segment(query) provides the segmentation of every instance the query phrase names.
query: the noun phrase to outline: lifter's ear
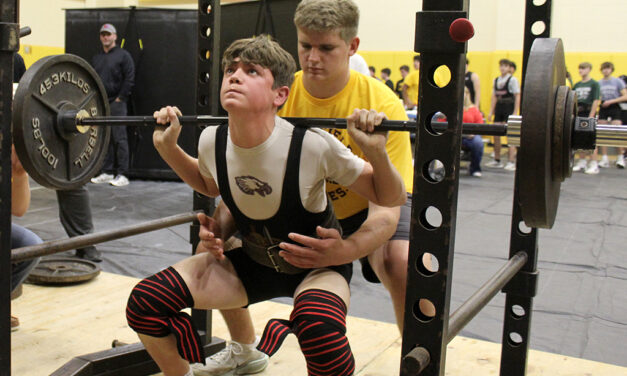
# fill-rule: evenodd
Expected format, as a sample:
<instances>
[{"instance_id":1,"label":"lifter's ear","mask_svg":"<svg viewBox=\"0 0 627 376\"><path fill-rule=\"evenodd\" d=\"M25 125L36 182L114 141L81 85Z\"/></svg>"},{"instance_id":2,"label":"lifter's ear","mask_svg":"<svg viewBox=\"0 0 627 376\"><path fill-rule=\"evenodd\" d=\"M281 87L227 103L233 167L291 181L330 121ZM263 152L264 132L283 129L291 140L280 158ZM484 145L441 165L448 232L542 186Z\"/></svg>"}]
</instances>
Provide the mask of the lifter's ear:
<instances>
[{"instance_id":1,"label":"lifter's ear","mask_svg":"<svg viewBox=\"0 0 627 376\"><path fill-rule=\"evenodd\" d=\"M275 95L274 104L277 108L283 105L286 101L288 97L289 93L289 87L285 86L283 86L276 89L275 90Z\"/></svg>"},{"instance_id":2,"label":"lifter's ear","mask_svg":"<svg viewBox=\"0 0 627 376\"><path fill-rule=\"evenodd\" d=\"M357 51L359 47L360 43L360 41L359 37L356 36L351 39L352 40L348 43L349 51L349 56L351 56L358 52Z\"/></svg>"}]
</instances>

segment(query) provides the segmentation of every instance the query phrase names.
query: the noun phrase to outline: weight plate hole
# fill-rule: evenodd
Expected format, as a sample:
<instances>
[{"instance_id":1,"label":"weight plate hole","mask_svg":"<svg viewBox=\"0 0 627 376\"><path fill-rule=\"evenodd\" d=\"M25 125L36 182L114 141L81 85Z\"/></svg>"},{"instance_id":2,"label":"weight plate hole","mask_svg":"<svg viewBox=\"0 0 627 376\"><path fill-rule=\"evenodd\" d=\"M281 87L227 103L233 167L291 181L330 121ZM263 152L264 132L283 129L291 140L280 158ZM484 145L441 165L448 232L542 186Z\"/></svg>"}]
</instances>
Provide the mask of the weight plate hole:
<instances>
[{"instance_id":1,"label":"weight plate hole","mask_svg":"<svg viewBox=\"0 0 627 376\"><path fill-rule=\"evenodd\" d=\"M413 308L413 312L416 318L421 321L426 323L430 321L434 318L436 314L436 310L434 305L431 301L427 299L421 298L414 304Z\"/></svg>"},{"instance_id":2,"label":"weight plate hole","mask_svg":"<svg viewBox=\"0 0 627 376\"><path fill-rule=\"evenodd\" d=\"M442 214L438 209L433 206L430 206L421 212L420 218L420 222L425 229L429 230L434 230L440 227L442 223Z\"/></svg>"},{"instance_id":3,"label":"weight plate hole","mask_svg":"<svg viewBox=\"0 0 627 376\"><path fill-rule=\"evenodd\" d=\"M422 257L419 257L416 262L416 268L418 272L427 277L429 277L433 275L439 271L439 263L437 257L430 253L426 252L422 254Z\"/></svg>"}]
</instances>

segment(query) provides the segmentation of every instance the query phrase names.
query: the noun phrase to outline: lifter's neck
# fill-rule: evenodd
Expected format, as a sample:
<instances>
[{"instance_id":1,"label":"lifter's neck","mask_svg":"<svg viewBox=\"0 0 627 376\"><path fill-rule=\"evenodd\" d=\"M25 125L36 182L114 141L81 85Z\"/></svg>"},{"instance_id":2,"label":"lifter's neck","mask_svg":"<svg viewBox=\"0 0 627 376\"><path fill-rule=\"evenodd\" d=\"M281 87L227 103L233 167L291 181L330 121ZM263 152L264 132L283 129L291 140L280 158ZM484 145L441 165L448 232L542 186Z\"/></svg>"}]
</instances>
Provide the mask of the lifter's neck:
<instances>
[{"instance_id":1,"label":"lifter's neck","mask_svg":"<svg viewBox=\"0 0 627 376\"><path fill-rule=\"evenodd\" d=\"M266 141L273 131L275 126L275 113L269 112L261 115L257 113L251 114L235 114L229 113L229 130L231 141L237 146L243 148L252 148L261 144Z\"/></svg>"}]
</instances>

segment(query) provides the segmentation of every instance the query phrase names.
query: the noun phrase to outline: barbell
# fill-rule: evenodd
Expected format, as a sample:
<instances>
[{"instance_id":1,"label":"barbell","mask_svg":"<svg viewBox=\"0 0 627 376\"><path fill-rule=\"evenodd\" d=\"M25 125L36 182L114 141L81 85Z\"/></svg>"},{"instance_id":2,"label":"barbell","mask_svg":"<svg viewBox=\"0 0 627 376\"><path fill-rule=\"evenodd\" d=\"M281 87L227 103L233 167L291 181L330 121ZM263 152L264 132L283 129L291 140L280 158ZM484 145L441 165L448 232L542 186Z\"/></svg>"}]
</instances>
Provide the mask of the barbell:
<instances>
[{"instance_id":1,"label":"barbell","mask_svg":"<svg viewBox=\"0 0 627 376\"><path fill-rule=\"evenodd\" d=\"M75 55L65 54L42 58L31 66L21 79L15 94L13 116L13 133L15 148L24 167L38 184L53 189L71 189L82 185L99 172L106 155L111 126L124 125L136 126L157 125L153 116L135 116L115 117L109 116L109 104L104 86L97 74L86 61ZM575 93L565 86L565 66L562 42L558 39L537 39L531 49L524 84L525 90L522 101L522 116L510 116L507 124L492 125L464 123L461 128L465 134L508 136L509 144L520 145L517 171L520 175L522 216L529 227L551 228L555 219L561 182L571 174L574 149L592 149L602 140L601 145L620 146L627 143L627 133L621 127L596 125L595 119L577 117ZM286 118L296 126L331 128L346 128L346 119L298 118ZM229 118L198 115L179 117L181 125L217 125L226 123ZM392 131L415 131L417 124L413 121L384 121L377 129ZM427 127L435 135L448 130L448 123L428 122Z\"/></svg>"}]
</instances>

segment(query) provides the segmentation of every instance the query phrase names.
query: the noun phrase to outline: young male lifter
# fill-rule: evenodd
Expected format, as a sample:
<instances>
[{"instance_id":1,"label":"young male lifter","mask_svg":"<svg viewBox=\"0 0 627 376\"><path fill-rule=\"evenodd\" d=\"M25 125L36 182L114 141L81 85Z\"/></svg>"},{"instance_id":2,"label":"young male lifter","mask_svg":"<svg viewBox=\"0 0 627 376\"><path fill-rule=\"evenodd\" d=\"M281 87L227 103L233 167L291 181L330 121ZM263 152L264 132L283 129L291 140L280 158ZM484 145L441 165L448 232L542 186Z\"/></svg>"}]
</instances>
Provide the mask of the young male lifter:
<instances>
[{"instance_id":1,"label":"young male lifter","mask_svg":"<svg viewBox=\"0 0 627 376\"><path fill-rule=\"evenodd\" d=\"M359 10L352 0L303 0L297 8L294 19L298 32L298 53L302 71L297 73L289 98L279 116L344 118L356 108L366 108L385 113L391 120L407 120L404 108L396 96L383 84L349 69L349 57L357 51L359 44L357 34ZM358 197L354 192L339 184L329 183L326 188L344 230L344 240L335 229L318 229L316 238L293 234L290 238L303 246L289 245L281 246L288 251L279 253L287 262L300 267L321 267L341 264L367 257L362 268L368 281L381 281L390 292L398 325L402 332L404 308L411 207L410 199L402 208L383 208ZM248 363L259 359L259 354L254 351L255 333L249 312L244 309L222 311L233 341L229 347L207 360L207 365L198 369L197 375L222 375L232 371L236 374L247 367ZM409 135L405 132L390 132L386 146L389 157L400 173L410 193L413 182L413 171ZM329 131L359 156L365 156L350 135L341 129ZM223 215L219 205L216 216ZM222 243L218 241L215 247L220 250Z\"/></svg>"},{"instance_id":2,"label":"young male lifter","mask_svg":"<svg viewBox=\"0 0 627 376\"><path fill-rule=\"evenodd\" d=\"M193 375L189 362L204 362L202 347L189 315L180 311L188 306L203 309L235 308L281 296L294 297L294 309L289 320L271 322L295 333L300 343L315 347L314 351L303 350L310 375L353 375L354 361L345 332L345 319L350 296L348 284L352 273L352 264L346 264L321 268L297 268L283 261L278 255L278 245L291 242L287 234L294 232L315 236L317 226L340 229L325 191L325 180L333 179L370 200L386 206L402 205L406 199L404 184L385 152L386 134L374 133L374 126L384 118L384 114L357 110L347 117L348 133L371 162L365 162L325 131L296 128L276 115L276 110L286 101L296 65L291 55L265 36L236 41L225 51L222 62L224 74L220 94L221 103L229 115L228 124L204 129L199 141L198 159L192 157L176 144L181 128L177 116L181 115L177 108L165 107L154 114L158 124L170 124L168 128L157 127L152 135L156 149L177 174L196 191L212 197L221 195L235 221L236 228L243 235L243 245L218 259L209 252L199 253L139 282L131 293L126 311L129 326L137 332L144 346L166 376ZM201 232L208 232L214 220L200 214ZM271 355L278 347L265 347L264 351Z\"/></svg>"},{"instance_id":3,"label":"young male lifter","mask_svg":"<svg viewBox=\"0 0 627 376\"><path fill-rule=\"evenodd\" d=\"M488 120L493 119L494 123L507 123L509 116L518 114L520 109L520 89L517 79L512 75L512 71L515 70L515 64L507 59L501 59L499 62L499 68L501 75L494 80L491 102L490 112L487 118ZM504 167L501 161L501 144L500 135L493 138L494 144L494 160L487 163L486 166L496 168ZM508 149L508 162L504 168L509 171L515 171L516 167L515 163L516 151L516 147L510 146Z\"/></svg>"}]
</instances>

